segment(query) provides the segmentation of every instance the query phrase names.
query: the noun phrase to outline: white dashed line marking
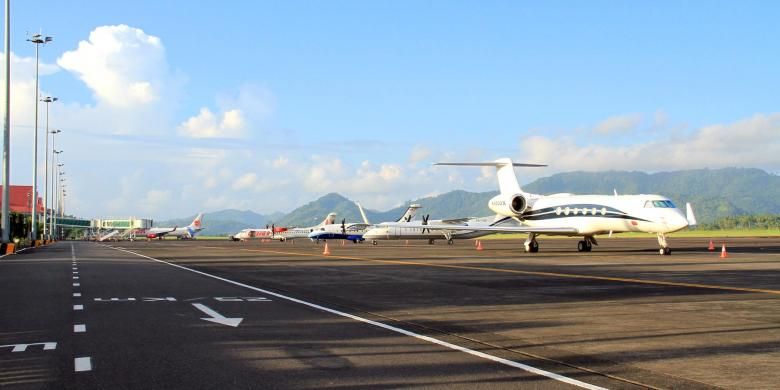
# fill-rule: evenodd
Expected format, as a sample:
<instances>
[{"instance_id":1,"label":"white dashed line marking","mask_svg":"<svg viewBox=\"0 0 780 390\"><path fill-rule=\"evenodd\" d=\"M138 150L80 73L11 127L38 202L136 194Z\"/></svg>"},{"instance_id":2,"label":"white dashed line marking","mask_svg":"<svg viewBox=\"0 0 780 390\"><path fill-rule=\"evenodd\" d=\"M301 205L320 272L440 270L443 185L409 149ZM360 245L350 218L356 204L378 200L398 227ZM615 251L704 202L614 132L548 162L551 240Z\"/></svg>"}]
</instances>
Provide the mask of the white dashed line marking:
<instances>
[{"instance_id":1,"label":"white dashed line marking","mask_svg":"<svg viewBox=\"0 0 780 390\"><path fill-rule=\"evenodd\" d=\"M73 293L73 297L81 297L81 293Z\"/></svg>"},{"instance_id":2,"label":"white dashed line marking","mask_svg":"<svg viewBox=\"0 0 780 390\"><path fill-rule=\"evenodd\" d=\"M73 310L83 310L83 305L73 305Z\"/></svg>"},{"instance_id":3,"label":"white dashed line marking","mask_svg":"<svg viewBox=\"0 0 780 390\"><path fill-rule=\"evenodd\" d=\"M80 285L80 283L73 283L74 288L75 287L79 287Z\"/></svg>"},{"instance_id":4,"label":"white dashed line marking","mask_svg":"<svg viewBox=\"0 0 780 390\"><path fill-rule=\"evenodd\" d=\"M86 332L86 325L84 324L75 324L73 328L74 333L82 333Z\"/></svg>"},{"instance_id":5,"label":"white dashed line marking","mask_svg":"<svg viewBox=\"0 0 780 390\"><path fill-rule=\"evenodd\" d=\"M91 362L91 358L89 357L79 357L74 359L75 372L90 371L91 371L92 367Z\"/></svg>"},{"instance_id":6,"label":"white dashed line marking","mask_svg":"<svg viewBox=\"0 0 780 390\"><path fill-rule=\"evenodd\" d=\"M79 278L79 276L74 276L72 277L74 280L78 280Z\"/></svg>"},{"instance_id":7,"label":"white dashed line marking","mask_svg":"<svg viewBox=\"0 0 780 390\"><path fill-rule=\"evenodd\" d=\"M605 390L604 388L551 372L511 360L492 355L438 339L433 337L427 336L380 322L371 320L341 311L316 304L235 281L183 266L165 261L131 251L106 245L106 247L115 249L164 264L201 275L265 294L312 308L388 330L457 351L519 369L575 386L591 390Z\"/></svg>"}]
</instances>

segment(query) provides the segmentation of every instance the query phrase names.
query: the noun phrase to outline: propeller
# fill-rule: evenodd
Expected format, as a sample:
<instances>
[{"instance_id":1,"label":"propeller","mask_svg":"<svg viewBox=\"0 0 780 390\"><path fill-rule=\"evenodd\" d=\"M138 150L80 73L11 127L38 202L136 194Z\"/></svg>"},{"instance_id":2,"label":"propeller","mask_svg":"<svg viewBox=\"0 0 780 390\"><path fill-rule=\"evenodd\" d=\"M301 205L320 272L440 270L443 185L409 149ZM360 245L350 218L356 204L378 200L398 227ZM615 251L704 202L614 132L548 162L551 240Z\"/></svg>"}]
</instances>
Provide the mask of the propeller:
<instances>
[{"instance_id":1,"label":"propeller","mask_svg":"<svg viewBox=\"0 0 780 390\"><path fill-rule=\"evenodd\" d=\"M345 219L342 219L341 226L342 234L346 234L345 221Z\"/></svg>"},{"instance_id":2,"label":"propeller","mask_svg":"<svg viewBox=\"0 0 780 390\"><path fill-rule=\"evenodd\" d=\"M273 238L275 235L275 224L272 224L271 227L271 234Z\"/></svg>"},{"instance_id":3,"label":"propeller","mask_svg":"<svg viewBox=\"0 0 780 390\"><path fill-rule=\"evenodd\" d=\"M428 220L430 216L429 214L423 216L422 225L428 225ZM430 229L423 228L422 231L423 234L424 232L425 234L426 230L430 233Z\"/></svg>"}]
</instances>

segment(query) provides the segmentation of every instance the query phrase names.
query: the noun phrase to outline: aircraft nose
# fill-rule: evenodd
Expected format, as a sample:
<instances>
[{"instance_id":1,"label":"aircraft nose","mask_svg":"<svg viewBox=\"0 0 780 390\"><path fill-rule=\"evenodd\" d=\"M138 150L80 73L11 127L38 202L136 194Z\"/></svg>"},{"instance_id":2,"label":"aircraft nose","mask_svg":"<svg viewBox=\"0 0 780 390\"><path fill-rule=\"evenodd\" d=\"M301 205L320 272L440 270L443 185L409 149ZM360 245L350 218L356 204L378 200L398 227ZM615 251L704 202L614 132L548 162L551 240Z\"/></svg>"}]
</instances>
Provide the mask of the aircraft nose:
<instances>
[{"instance_id":1,"label":"aircraft nose","mask_svg":"<svg viewBox=\"0 0 780 390\"><path fill-rule=\"evenodd\" d=\"M682 212L678 211L674 216L670 222L669 224L671 228L675 231L683 229L689 226L689 225L688 221L686 217Z\"/></svg>"}]
</instances>

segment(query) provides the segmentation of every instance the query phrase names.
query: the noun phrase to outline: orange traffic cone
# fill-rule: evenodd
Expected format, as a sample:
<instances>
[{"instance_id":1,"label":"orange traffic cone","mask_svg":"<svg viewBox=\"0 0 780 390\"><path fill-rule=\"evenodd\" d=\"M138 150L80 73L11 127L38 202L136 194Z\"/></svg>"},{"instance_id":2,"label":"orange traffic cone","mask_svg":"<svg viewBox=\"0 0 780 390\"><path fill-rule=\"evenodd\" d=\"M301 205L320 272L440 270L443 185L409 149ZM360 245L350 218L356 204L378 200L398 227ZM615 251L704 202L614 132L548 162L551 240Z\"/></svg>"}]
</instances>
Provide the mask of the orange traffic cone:
<instances>
[{"instance_id":1,"label":"orange traffic cone","mask_svg":"<svg viewBox=\"0 0 780 390\"><path fill-rule=\"evenodd\" d=\"M727 252L725 242L722 246L721 255L720 253L720 258L726 258L728 257L728 253Z\"/></svg>"},{"instance_id":2,"label":"orange traffic cone","mask_svg":"<svg viewBox=\"0 0 780 390\"><path fill-rule=\"evenodd\" d=\"M326 241L323 253L323 255L329 255L331 254L329 250L328 244Z\"/></svg>"},{"instance_id":3,"label":"orange traffic cone","mask_svg":"<svg viewBox=\"0 0 780 390\"><path fill-rule=\"evenodd\" d=\"M481 240L477 240L477 244L476 249L477 251L481 251L483 250L483 246L482 245Z\"/></svg>"},{"instance_id":4,"label":"orange traffic cone","mask_svg":"<svg viewBox=\"0 0 780 390\"><path fill-rule=\"evenodd\" d=\"M715 249L714 244L712 240L710 240L708 248L709 251L714 251Z\"/></svg>"}]
</instances>

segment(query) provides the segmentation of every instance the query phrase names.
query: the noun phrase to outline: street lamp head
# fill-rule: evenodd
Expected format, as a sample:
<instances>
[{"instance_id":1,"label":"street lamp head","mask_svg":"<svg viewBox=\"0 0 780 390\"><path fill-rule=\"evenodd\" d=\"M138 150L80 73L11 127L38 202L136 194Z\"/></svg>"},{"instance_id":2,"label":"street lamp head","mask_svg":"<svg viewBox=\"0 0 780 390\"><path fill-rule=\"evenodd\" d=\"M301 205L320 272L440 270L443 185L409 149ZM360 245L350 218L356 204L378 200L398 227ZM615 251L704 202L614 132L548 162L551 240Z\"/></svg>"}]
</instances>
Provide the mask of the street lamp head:
<instances>
[{"instance_id":1,"label":"street lamp head","mask_svg":"<svg viewBox=\"0 0 780 390\"><path fill-rule=\"evenodd\" d=\"M53 153L59 154L63 152L62 150L53 150Z\"/></svg>"},{"instance_id":2,"label":"street lamp head","mask_svg":"<svg viewBox=\"0 0 780 390\"><path fill-rule=\"evenodd\" d=\"M61 130L59 129L55 129L50 131L52 134L56 134L61 132Z\"/></svg>"},{"instance_id":3,"label":"street lamp head","mask_svg":"<svg viewBox=\"0 0 780 390\"><path fill-rule=\"evenodd\" d=\"M44 36L41 34L35 34L26 40L33 43L38 44L43 44L51 42L53 38L49 36Z\"/></svg>"},{"instance_id":4,"label":"street lamp head","mask_svg":"<svg viewBox=\"0 0 780 390\"><path fill-rule=\"evenodd\" d=\"M58 100L58 99L59 98L55 97L48 96L44 98L40 100L40 101L48 103L54 102Z\"/></svg>"}]
</instances>

